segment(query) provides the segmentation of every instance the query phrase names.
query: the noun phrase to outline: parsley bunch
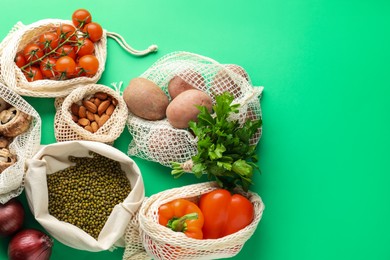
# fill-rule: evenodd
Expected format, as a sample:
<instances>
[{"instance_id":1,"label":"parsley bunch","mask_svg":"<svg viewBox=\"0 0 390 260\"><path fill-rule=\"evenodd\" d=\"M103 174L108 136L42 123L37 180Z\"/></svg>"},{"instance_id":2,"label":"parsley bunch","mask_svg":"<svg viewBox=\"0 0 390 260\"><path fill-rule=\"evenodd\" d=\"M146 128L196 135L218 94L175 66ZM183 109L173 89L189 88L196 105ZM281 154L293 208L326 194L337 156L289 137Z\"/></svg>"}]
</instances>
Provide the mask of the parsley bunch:
<instances>
[{"instance_id":1,"label":"parsley bunch","mask_svg":"<svg viewBox=\"0 0 390 260\"><path fill-rule=\"evenodd\" d=\"M202 106L197 106L200 111L197 122L191 121L189 127L198 138L197 148L199 153L192 157L191 170L199 179L206 172L209 179L215 179L219 186L226 189L232 189L240 184L246 192L252 183L252 178L254 169L258 169L255 151L256 145L249 145L249 141L262 125L261 119L257 120L253 120L247 119L243 125L239 124L238 120L229 120L230 113L238 113L240 104L232 104L234 98L232 94L226 92L216 97L216 103L213 107L214 114L210 114L206 107ZM188 170L183 167L187 162L183 164L176 162L172 162L172 174L176 178L180 177Z\"/></svg>"}]
</instances>

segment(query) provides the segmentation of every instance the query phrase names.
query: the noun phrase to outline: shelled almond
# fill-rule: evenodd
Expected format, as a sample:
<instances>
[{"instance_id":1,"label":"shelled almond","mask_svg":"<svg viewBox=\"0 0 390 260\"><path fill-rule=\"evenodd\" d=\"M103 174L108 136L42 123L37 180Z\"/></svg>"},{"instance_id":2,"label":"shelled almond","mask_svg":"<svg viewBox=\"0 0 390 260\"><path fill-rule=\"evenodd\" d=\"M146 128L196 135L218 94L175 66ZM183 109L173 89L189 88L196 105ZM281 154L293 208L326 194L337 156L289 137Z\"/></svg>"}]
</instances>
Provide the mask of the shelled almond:
<instances>
[{"instance_id":1,"label":"shelled almond","mask_svg":"<svg viewBox=\"0 0 390 260\"><path fill-rule=\"evenodd\" d=\"M72 116L72 120L80 126L89 132L94 133L98 131L98 129L104 125L113 113L118 103L116 99L106 93L102 92L98 92L85 98L79 102L71 104L70 111Z\"/></svg>"}]
</instances>

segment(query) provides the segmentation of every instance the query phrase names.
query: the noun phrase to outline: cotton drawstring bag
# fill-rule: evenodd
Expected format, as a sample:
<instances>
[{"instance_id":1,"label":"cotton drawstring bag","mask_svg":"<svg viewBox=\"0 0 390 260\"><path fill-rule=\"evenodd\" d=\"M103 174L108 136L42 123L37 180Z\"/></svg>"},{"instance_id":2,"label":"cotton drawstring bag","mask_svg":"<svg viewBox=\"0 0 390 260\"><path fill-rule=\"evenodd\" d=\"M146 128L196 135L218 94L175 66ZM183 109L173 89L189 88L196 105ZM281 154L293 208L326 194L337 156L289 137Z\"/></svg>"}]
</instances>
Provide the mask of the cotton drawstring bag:
<instances>
[{"instance_id":1,"label":"cotton drawstring bag","mask_svg":"<svg viewBox=\"0 0 390 260\"><path fill-rule=\"evenodd\" d=\"M125 127L128 111L126 104L120 94L120 88L121 84L117 85L115 82L113 85L115 90L107 86L99 84L89 84L83 87L74 89L66 98L55 98L55 105L56 111L54 123L55 137L58 142L76 140L85 140L96 141L111 144L119 137ZM117 101L117 103L113 113L109 118L97 131L93 133L85 129L76 123L72 118L71 106L75 103L81 105L82 105L81 101L85 98L93 95L98 92L102 92L107 94Z\"/></svg>"},{"instance_id":2,"label":"cotton drawstring bag","mask_svg":"<svg viewBox=\"0 0 390 260\"><path fill-rule=\"evenodd\" d=\"M248 75L244 69L239 66L232 64L221 64L210 58L196 54L187 52L173 52L161 58L140 76L152 81L162 89L170 99L168 88L170 82L179 78L183 81L191 85L195 88L205 92L210 95L215 105L215 96L227 91L234 95L234 103L240 104L239 113L231 116L231 120L238 120L242 124L247 119L254 120L262 118L260 103L260 96L264 87L254 87ZM162 120L153 121L145 120L129 112L129 116L126 124L130 133L133 138L128 148L128 154L131 156L136 156L146 160L157 162L165 166L170 167L172 162L184 163L197 153L197 139L191 132L186 129L179 129L172 127L166 118ZM256 145L261 137L262 129L260 128L250 141L251 145Z\"/></svg>"},{"instance_id":3,"label":"cotton drawstring bag","mask_svg":"<svg viewBox=\"0 0 390 260\"><path fill-rule=\"evenodd\" d=\"M129 46L123 38L119 34L103 29L103 35L101 39L95 43L95 55L99 62L99 68L96 74L91 77L80 77L64 80L51 80L47 79L28 82L22 71L16 65L14 61L16 54L32 41L36 39L43 33L48 31L55 27L59 27L62 24L68 24L72 25L72 21L68 20L54 19L44 19L28 25L18 22L10 31L0 45L0 81L20 95L36 97L62 97L67 95L75 88L88 84L96 83L100 78L104 70L107 53L107 37L111 37L115 40L128 52L138 56L141 56L157 50L157 45L152 45L144 51L136 50Z\"/></svg>"},{"instance_id":4,"label":"cotton drawstring bag","mask_svg":"<svg viewBox=\"0 0 390 260\"><path fill-rule=\"evenodd\" d=\"M4 204L11 199L20 195L24 187L25 165L26 160L32 157L40 148L41 128L41 118L35 109L26 101L12 90L0 83L0 98L14 108L23 114L23 120L28 120L28 122L24 121L23 124L29 123L27 130L10 139L9 150L15 157L15 163L3 170L0 174L0 203ZM19 125L15 127L20 128L20 124L15 121L14 125L11 120L10 124L1 125L1 128L10 127L6 131L11 133L17 130L13 128L17 123ZM0 135L1 139L4 137Z\"/></svg>"},{"instance_id":5,"label":"cotton drawstring bag","mask_svg":"<svg viewBox=\"0 0 390 260\"><path fill-rule=\"evenodd\" d=\"M40 150L33 158L27 161L26 184L26 195L30 209L35 218L46 230L51 235L63 244L77 249L95 252L124 246L124 237L125 230L129 222L135 215L141 204L144 199L144 187L142 177L139 169L136 163L125 154L113 147L99 142L85 141L71 141L47 145ZM122 169L125 173L131 184L131 191L122 203L117 204L113 209L106 222L97 239L96 239L80 228L64 221L61 221L49 214L48 207L48 198L47 175L53 174L74 164L69 161L69 156L84 157L89 157L91 151L120 163Z\"/></svg>"},{"instance_id":6,"label":"cotton drawstring bag","mask_svg":"<svg viewBox=\"0 0 390 260\"><path fill-rule=\"evenodd\" d=\"M184 198L192 201L196 203L200 195L210 192L218 188L216 182L207 182L170 189L153 195L145 200L139 210L138 216L139 222L139 228L136 222L130 222L125 235L126 246L123 258L123 260L162 259L170 260L175 259L185 260L186 259L216 259L233 257L239 253L245 243L254 233L262 217L264 205L259 195L253 192L245 192L236 188L236 192L248 198L254 206L254 219L249 225L233 234L217 239L195 239L187 237L183 232L176 232L166 227L159 224L158 217L158 210L160 206L175 199Z\"/></svg>"}]
</instances>

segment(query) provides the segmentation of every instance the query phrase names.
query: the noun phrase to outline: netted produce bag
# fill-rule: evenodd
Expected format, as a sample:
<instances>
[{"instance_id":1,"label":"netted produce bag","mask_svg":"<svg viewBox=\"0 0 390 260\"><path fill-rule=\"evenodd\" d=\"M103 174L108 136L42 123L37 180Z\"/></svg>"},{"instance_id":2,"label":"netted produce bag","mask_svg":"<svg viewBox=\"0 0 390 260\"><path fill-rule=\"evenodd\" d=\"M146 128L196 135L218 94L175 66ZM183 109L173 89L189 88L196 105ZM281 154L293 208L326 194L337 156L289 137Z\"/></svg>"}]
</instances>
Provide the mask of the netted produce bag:
<instances>
[{"instance_id":1,"label":"netted produce bag","mask_svg":"<svg viewBox=\"0 0 390 260\"><path fill-rule=\"evenodd\" d=\"M157 50L157 45L152 45L145 50L136 50L129 46L121 35L103 29L103 33L102 38L94 43L94 51L93 55L98 59L98 68L95 74L89 75L78 75L77 77L69 76L63 80L49 79L35 80L31 82L27 80L26 75L36 73L24 64L23 68L28 70L28 73L24 73L15 63L15 57L21 52L30 44L36 42L41 35L48 32L52 32L57 28L61 28L66 25L72 25L72 21L59 19L45 19L26 25L20 22L16 23L9 33L0 44L0 81L20 95L36 97L62 97L67 95L74 89L83 85L95 83L100 79L105 68L105 64L107 53L107 37L110 37L117 41L125 50L132 54L139 56L148 54ZM54 51L61 56L65 53L72 52L67 50L60 49ZM60 42L58 46L62 48L62 46L70 44L66 42ZM76 32L76 36L81 36L79 32Z\"/></svg>"},{"instance_id":2,"label":"netted produce bag","mask_svg":"<svg viewBox=\"0 0 390 260\"><path fill-rule=\"evenodd\" d=\"M0 83L0 203L4 204L11 199L19 195L22 191L24 187L25 165L26 160L30 158L37 152L40 147L41 127L41 118L35 109L26 101L20 96L10 89Z\"/></svg>"},{"instance_id":3,"label":"netted produce bag","mask_svg":"<svg viewBox=\"0 0 390 260\"><path fill-rule=\"evenodd\" d=\"M56 112L54 121L55 137L58 142L76 140L85 140L96 141L111 144L119 137L125 127L128 111L127 107L120 95L120 84L113 83L115 90L107 86L99 84L89 84L81 88L74 89L66 98L56 98L55 103Z\"/></svg>"},{"instance_id":4,"label":"netted produce bag","mask_svg":"<svg viewBox=\"0 0 390 260\"><path fill-rule=\"evenodd\" d=\"M242 125L247 119L254 120L261 119L262 116L260 104L260 96L264 87L254 87L246 71L240 66L233 64L221 64L214 60L197 54L186 52L173 52L161 58L139 77L151 81L161 88L168 97L171 102L177 95L176 90L182 90L195 89L200 90L208 94L211 98L214 105L215 103L215 97L227 91L231 93L234 97L233 104L240 104L239 113L235 114L230 117L233 120L238 120ZM197 139L192 132L187 129L181 129L173 127L167 119L157 120L148 120L135 115L130 113L126 124L133 138L128 149L128 154L159 163L170 168L172 162L178 162L183 163L191 159L197 152ZM262 130L261 127L251 139L250 143L256 146L261 136Z\"/></svg>"},{"instance_id":5,"label":"netted produce bag","mask_svg":"<svg viewBox=\"0 0 390 260\"><path fill-rule=\"evenodd\" d=\"M48 145L42 148L32 159L27 162L26 185L26 195L30 209L37 221L56 239L66 245L77 249L95 252L124 246L124 234L129 221L134 218L144 198L144 186L140 171L136 163L125 154L113 147L99 142L87 141L70 141Z\"/></svg>"},{"instance_id":6,"label":"netted produce bag","mask_svg":"<svg viewBox=\"0 0 390 260\"><path fill-rule=\"evenodd\" d=\"M197 203L199 196L220 188L215 182L205 182L167 190L156 194L150 197L145 199L138 213L139 225L138 230L135 222L130 222L125 235L126 246L123 258L124 260L147 259L165 259L169 260L174 259L216 259L232 257L238 254L247 240L253 235L262 217L264 205L260 197L255 193L250 191L244 192L238 188L234 191L249 199L254 207L254 217L251 223L244 228L232 234L216 239L195 239L188 237L182 232L176 232L166 227L159 224L159 219L158 211L160 206L175 199L183 198ZM139 232L140 236L136 236Z\"/></svg>"}]
</instances>

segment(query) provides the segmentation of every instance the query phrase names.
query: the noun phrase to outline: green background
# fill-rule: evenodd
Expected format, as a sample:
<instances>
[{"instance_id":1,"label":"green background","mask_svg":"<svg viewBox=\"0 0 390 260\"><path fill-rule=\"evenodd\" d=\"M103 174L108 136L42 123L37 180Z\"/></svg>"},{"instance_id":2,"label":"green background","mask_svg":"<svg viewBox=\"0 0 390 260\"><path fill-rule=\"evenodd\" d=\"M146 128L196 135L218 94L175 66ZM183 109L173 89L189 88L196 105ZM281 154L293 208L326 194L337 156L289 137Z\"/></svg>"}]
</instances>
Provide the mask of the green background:
<instances>
[{"instance_id":1,"label":"green background","mask_svg":"<svg viewBox=\"0 0 390 260\"><path fill-rule=\"evenodd\" d=\"M390 215L389 114L390 6L390 1L302 0L212 1L208 0L186 1L175 0L165 1L151 0L133 1L125 0L93 1L1 0L1 17L0 37L5 37L17 20L27 24L46 18L70 19L72 12L81 7L89 9L94 19L109 31L119 32L134 48L142 49L155 42L159 47L158 53L139 59L127 53L113 40L109 39L106 69L99 83L109 85L113 82L123 81L125 87L130 79L140 75L160 57L174 51L189 51L213 58L221 63L234 63L246 68L254 85L265 87L261 101L263 112L263 135L257 150L262 173L255 175L252 189L261 196L266 206L262 220L253 236L234 259L284 260L291 259L390 259ZM170 175L170 169L154 163L134 158L142 171L147 196L170 188L201 181L190 175L175 181ZM54 100L25 97L42 116L42 144L54 143ZM93 253L72 249L56 241L53 250L52 259L121 259L123 251ZM126 129L115 143L116 147L126 152L131 136ZM7 240L0 240L0 259L6 259ZM39 227L29 212L26 227ZM20 198L25 203L24 193Z\"/></svg>"}]
</instances>

